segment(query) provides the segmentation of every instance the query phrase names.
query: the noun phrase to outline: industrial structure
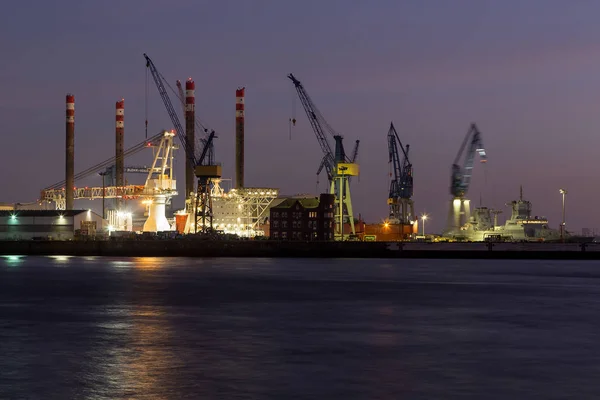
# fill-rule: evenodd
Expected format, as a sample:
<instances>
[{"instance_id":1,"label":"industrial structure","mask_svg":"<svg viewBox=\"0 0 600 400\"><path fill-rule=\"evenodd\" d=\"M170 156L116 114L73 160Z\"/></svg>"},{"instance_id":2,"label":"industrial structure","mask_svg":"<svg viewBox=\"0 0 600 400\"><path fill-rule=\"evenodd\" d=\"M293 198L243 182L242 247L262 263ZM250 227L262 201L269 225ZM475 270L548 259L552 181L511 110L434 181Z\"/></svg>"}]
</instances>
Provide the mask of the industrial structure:
<instances>
[{"instance_id":1,"label":"industrial structure","mask_svg":"<svg viewBox=\"0 0 600 400\"><path fill-rule=\"evenodd\" d=\"M165 87L166 81L157 69L151 59L145 53L146 65L151 74L171 120L175 128L176 133L185 150L186 160L189 160L189 165L193 165L194 169L194 174L197 179L197 190L195 194L192 208L187 210L189 215L192 214L193 226L193 232L196 233L199 229L205 233L213 230L213 218L211 192L211 180L221 178L221 165L211 165L211 163L206 163L207 157L207 153L215 136L215 131L210 132L200 155L196 156L195 143L190 143L187 136L183 134L184 130L175 111Z\"/></svg>"},{"instance_id":2,"label":"industrial structure","mask_svg":"<svg viewBox=\"0 0 600 400\"><path fill-rule=\"evenodd\" d=\"M103 231L103 220L101 216L89 210L0 210L0 240L72 240L78 234L85 236L94 236Z\"/></svg>"},{"instance_id":3,"label":"industrial structure","mask_svg":"<svg viewBox=\"0 0 600 400\"><path fill-rule=\"evenodd\" d=\"M74 202L74 126L75 104L75 99L73 94L67 94L66 99L66 173L65 186L66 184L65 203L65 208L72 211Z\"/></svg>"},{"instance_id":4,"label":"industrial structure","mask_svg":"<svg viewBox=\"0 0 600 400\"><path fill-rule=\"evenodd\" d=\"M414 211L413 194L413 167L409 159L409 147L408 143L404 148L392 121L387 136L388 142L389 162L392 170L390 173L391 178L388 198L389 212L388 220L385 222L393 227L391 231L397 232L400 240L410 239L412 235L416 233L417 221ZM402 159L398 149L399 147L402 153Z\"/></svg>"},{"instance_id":5,"label":"industrial structure","mask_svg":"<svg viewBox=\"0 0 600 400\"><path fill-rule=\"evenodd\" d=\"M185 84L185 125L187 143L189 143L194 147L195 141L195 83L190 77ZM193 161L190 157L186 157L185 169L186 179L186 191L185 189L186 198L195 193L194 180L195 174Z\"/></svg>"},{"instance_id":6,"label":"industrial structure","mask_svg":"<svg viewBox=\"0 0 600 400\"><path fill-rule=\"evenodd\" d=\"M470 202L466 197L471 180L476 152L479 155L481 163L485 163L487 159L480 132L474 122L469 129L453 163L451 173L451 181L450 192L452 196L448 217L448 224L443 236L449 237L460 236L461 229L470 219ZM462 153L465 152L464 160L461 162Z\"/></svg>"},{"instance_id":7,"label":"industrial structure","mask_svg":"<svg viewBox=\"0 0 600 400\"><path fill-rule=\"evenodd\" d=\"M244 188L244 151L245 107L245 88L241 87L236 90L236 119L235 128L236 132L235 141L235 188L240 189Z\"/></svg>"},{"instance_id":8,"label":"industrial structure","mask_svg":"<svg viewBox=\"0 0 600 400\"><path fill-rule=\"evenodd\" d=\"M239 86L235 92L235 175L230 188L225 186L230 179L223 179L221 165L215 160L214 141L217 137L215 131L205 127L195 115L195 82L189 77L185 82L185 91L181 81L177 81L177 96L180 109L177 113L166 89L173 90L148 56L144 54L147 70L152 76L174 129L165 130L126 150L124 146L124 99L117 101L115 109L115 156L75 174L75 95L68 93L66 99L65 179L43 189L39 204L30 204L28 210L17 204L0 207L0 236L10 239L37 237L70 240L79 232L114 231L132 231L132 198L145 206L145 221L136 221L142 232L178 231L182 233L228 233L250 238L270 232L270 237L277 240L376 240L387 241L424 239L418 236L414 201L413 168L409 145L404 145L393 123L388 127L387 142L390 170L387 217L378 224L366 224L360 216L354 219L350 187L352 177L359 176L358 154L360 141L356 140L352 154L346 155L342 136L329 125L306 91L302 83L292 74L286 75L292 82L322 151L317 177L325 170L329 185L328 192L317 196L296 196L281 198L278 189L269 187L248 187L245 175L245 87ZM472 210L467 196L472 179L476 155L481 163L486 163L487 155L478 126L471 124L452 165L450 193L452 197L443 238L454 241L535 241L564 239L568 233L551 229L545 217L531 216L532 204L523 198L522 188L518 199L507 204L511 209L511 217L503 224L498 223L499 210L490 209L482 204ZM178 148L175 137L179 140L185 154L185 208L175 213L174 222L167 207L178 193L174 168L175 153ZM102 199L102 216L75 208L75 200L89 200ZM152 164L128 165L125 159L143 150L152 150ZM101 175L103 185L76 186L82 179ZM129 185L125 174L145 174L145 183ZM560 230L565 229L564 206L566 190L560 189L563 199L563 219ZM48 205L55 210L33 210ZM290 127L296 123L295 115L290 121ZM182 114L185 120L184 127L180 121Z\"/></svg>"},{"instance_id":9,"label":"industrial structure","mask_svg":"<svg viewBox=\"0 0 600 400\"><path fill-rule=\"evenodd\" d=\"M116 103L116 143L115 166L115 175L117 188L122 188L125 186L124 175L124 99L122 99ZM116 202L116 209L118 210L122 208L123 204L123 197L117 197Z\"/></svg>"},{"instance_id":10,"label":"industrial structure","mask_svg":"<svg viewBox=\"0 0 600 400\"><path fill-rule=\"evenodd\" d=\"M343 137L339 134L329 125L315 105L299 80L295 78L292 73L287 76L293 83L311 125L323 152L323 158L317 172L317 176L325 168L330 186L330 193L335 195L335 240L350 239L344 236L344 225L347 221L350 226L350 238L356 236L350 190L350 177L359 175L359 165L355 162L358 154L359 141L357 139L352 157L347 157L343 145ZM335 140L335 152L333 152L327 137L326 130Z\"/></svg>"}]
</instances>

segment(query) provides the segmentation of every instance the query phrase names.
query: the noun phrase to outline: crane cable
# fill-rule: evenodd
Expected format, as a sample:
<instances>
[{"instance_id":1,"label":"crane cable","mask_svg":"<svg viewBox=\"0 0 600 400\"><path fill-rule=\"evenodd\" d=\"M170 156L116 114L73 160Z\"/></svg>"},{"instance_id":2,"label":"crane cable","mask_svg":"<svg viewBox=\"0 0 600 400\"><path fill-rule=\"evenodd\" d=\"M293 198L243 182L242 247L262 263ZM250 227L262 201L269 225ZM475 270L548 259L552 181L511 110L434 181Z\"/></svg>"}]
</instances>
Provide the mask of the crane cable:
<instances>
[{"instance_id":1,"label":"crane cable","mask_svg":"<svg viewBox=\"0 0 600 400\"><path fill-rule=\"evenodd\" d=\"M147 140L148 136L148 92L149 80L148 69L146 66L145 71L145 137Z\"/></svg>"},{"instance_id":2,"label":"crane cable","mask_svg":"<svg viewBox=\"0 0 600 400\"><path fill-rule=\"evenodd\" d=\"M292 113L291 111L292 117L288 119L290 120L288 121L289 129L289 140L291 140L292 136L292 127L295 127L296 121L296 89L292 89Z\"/></svg>"}]
</instances>

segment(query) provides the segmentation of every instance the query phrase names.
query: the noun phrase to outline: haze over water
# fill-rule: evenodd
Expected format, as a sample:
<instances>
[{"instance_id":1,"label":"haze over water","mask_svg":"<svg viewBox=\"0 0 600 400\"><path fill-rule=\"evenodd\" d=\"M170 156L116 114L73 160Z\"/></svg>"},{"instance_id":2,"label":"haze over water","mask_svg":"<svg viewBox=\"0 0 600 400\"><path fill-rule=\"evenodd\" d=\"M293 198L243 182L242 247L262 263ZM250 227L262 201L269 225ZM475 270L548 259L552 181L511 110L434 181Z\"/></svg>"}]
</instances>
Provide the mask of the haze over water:
<instances>
[{"instance_id":1,"label":"haze over water","mask_svg":"<svg viewBox=\"0 0 600 400\"><path fill-rule=\"evenodd\" d=\"M493 261L467 260L346 260L137 258L125 259L58 257L3 257L0 266L0 399L98 399L103 398L218 399L372 399L525 398L529 399L598 398L600 361L599 327L599 262Z\"/></svg>"}]
</instances>

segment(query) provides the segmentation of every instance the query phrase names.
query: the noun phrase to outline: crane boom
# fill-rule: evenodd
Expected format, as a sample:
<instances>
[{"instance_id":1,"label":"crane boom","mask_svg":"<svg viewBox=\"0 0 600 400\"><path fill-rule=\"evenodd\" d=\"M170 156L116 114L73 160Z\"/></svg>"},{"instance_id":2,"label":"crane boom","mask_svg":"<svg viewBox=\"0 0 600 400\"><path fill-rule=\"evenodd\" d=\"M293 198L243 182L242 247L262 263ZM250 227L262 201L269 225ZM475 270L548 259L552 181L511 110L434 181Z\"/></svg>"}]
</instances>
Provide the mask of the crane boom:
<instances>
[{"instance_id":1,"label":"crane boom","mask_svg":"<svg viewBox=\"0 0 600 400\"><path fill-rule=\"evenodd\" d=\"M184 130L178 118L167 92L163 82L164 79L155 66L151 59L144 53L147 68L149 69L171 120L175 128L176 134L185 149L186 157L193 162L193 165L200 165L194 154L194 143L188 143Z\"/></svg>"},{"instance_id":2,"label":"crane boom","mask_svg":"<svg viewBox=\"0 0 600 400\"><path fill-rule=\"evenodd\" d=\"M474 122L470 127L461 146L452 166L451 187L451 194L456 198L461 198L465 196L468 190L470 184L475 155L478 153L482 163L487 162L487 157L481 137L481 134ZM459 165L461 157L468 145L463 163Z\"/></svg>"},{"instance_id":3,"label":"crane boom","mask_svg":"<svg viewBox=\"0 0 600 400\"><path fill-rule=\"evenodd\" d=\"M294 75L290 73L287 77L293 82L301 102L321 148L324 155L324 158L322 164L326 170L329 182L332 180L335 168L335 157L325 131L326 130L334 136L339 136L324 119L322 115L316 107L300 81L296 79Z\"/></svg>"}]
</instances>

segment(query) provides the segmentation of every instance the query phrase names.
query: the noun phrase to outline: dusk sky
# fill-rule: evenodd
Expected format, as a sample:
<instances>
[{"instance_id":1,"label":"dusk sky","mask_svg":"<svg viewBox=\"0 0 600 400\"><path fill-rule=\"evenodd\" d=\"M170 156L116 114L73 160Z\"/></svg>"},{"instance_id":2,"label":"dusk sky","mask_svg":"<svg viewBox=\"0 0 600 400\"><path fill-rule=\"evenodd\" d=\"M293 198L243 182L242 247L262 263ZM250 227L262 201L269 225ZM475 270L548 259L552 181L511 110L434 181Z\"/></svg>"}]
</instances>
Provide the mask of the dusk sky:
<instances>
[{"instance_id":1,"label":"dusk sky","mask_svg":"<svg viewBox=\"0 0 600 400\"><path fill-rule=\"evenodd\" d=\"M567 188L567 229L600 228L598 153L600 146L600 1L517 0L410 0L343 0L95 1L4 1L0 19L0 117L3 133L4 179L0 202L34 202L44 187L64 179L65 94L75 94L75 172L115 155L115 101L125 98L125 148L144 140L145 76L144 52L148 54L172 85L191 76L196 82L196 116L217 132L216 157L223 165L226 179L234 176L235 88L246 86L246 186L277 187L283 194L316 193L316 173L322 153L287 74L294 73L333 128L344 135L348 153L356 139L361 139L359 158L361 177L352 181L353 209L369 222L382 221L388 214L389 167L386 134L392 119L403 142L410 144L415 178L415 209L430 214L427 231L440 231L445 224L449 201L450 168L471 122L478 124L488 156L487 165L477 163L468 197L475 206L481 197L485 206L503 209L502 222L511 210L503 204L517 198L522 184L525 197L533 202L533 215L548 216L551 226L557 229L561 219L561 187ZM173 128L152 80L149 87L149 135ZM179 149L177 175L181 194L184 189L184 153ZM126 165L150 164L152 157L148 154L125 161ZM288 119L294 115L298 121L289 139ZM76 185L101 186L99 176ZM75 201L76 208L88 208L91 202ZM326 175L321 175L319 191L325 191ZM127 176L131 183L143 181L143 176ZM174 204L184 205L181 195Z\"/></svg>"}]
</instances>

